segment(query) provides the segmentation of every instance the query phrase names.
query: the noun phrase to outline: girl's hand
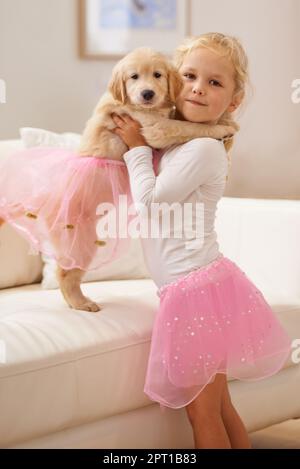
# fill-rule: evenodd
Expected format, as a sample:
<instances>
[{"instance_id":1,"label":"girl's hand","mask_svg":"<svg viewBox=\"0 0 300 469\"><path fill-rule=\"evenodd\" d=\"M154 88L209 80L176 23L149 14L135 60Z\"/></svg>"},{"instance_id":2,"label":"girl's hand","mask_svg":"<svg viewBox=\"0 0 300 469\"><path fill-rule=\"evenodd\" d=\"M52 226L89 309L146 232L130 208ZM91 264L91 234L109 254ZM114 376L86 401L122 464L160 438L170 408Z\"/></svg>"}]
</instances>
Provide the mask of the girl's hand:
<instances>
[{"instance_id":1,"label":"girl's hand","mask_svg":"<svg viewBox=\"0 0 300 469\"><path fill-rule=\"evenodd\" d=\"M113 113L111 116L113 120L117 127L112 131L119 136L130 149L140 146L147 146L147 142L141 134L140 132L141 126L139 122L133 119L127 114L122 114L122 116Z\"/></svg>"}]
</instances>

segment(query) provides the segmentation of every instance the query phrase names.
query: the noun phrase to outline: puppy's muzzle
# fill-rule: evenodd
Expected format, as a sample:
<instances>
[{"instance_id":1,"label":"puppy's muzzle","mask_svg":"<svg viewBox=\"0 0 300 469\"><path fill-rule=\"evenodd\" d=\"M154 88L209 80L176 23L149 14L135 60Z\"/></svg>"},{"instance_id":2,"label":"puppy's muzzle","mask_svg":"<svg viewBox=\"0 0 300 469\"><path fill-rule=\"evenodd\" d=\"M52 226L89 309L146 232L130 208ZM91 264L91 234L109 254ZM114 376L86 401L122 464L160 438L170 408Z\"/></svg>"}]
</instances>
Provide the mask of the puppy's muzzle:
<instances>
[{"instance_id":1,"label":"puppy's muzzle","mask_svg":"<svg viewBox=\"0 0 300 469\"><path fill-rule=\"evenodd\" d=\"M143 90L141 93L142 97L147 101L148 101L152 100L155 95L155 92L152 90Z\"/></svg>"}]
</instances>

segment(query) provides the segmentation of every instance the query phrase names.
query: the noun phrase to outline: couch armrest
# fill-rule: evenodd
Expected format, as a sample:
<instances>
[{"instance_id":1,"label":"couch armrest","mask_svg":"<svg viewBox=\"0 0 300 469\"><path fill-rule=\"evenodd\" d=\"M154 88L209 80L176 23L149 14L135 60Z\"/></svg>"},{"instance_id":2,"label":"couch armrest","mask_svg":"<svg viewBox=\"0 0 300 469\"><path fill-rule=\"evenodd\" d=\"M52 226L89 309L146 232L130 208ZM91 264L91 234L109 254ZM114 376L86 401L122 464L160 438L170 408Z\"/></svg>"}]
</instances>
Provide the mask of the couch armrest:
<instances>
[{"instance_id":1,"label":"couch armrest","mask_svg":"<svg viewBox=\"0 0 300 469\"><path fill-rule=\"evenodd\" d=\"M14 152L25 147L21 139L13 139L11 140L1 140L0 143L0 167L4 159Z\"/></svg>"},{"instance_id":2,"label":"couch armrest","mask_svg":"<svg viewBox=\"0 0 300 469\"><path fill-rule=\"evenodd\" d=\"M5 223L0 229L0 289L37 282L41 280L42 272L42 261L40 256L29 255L29 245L15 230ZM24 148L23 144L21 140L9 140L5 141L0 141L0 171L2 162L14 152L20 149Z\"/></svg>"}]
</instances>

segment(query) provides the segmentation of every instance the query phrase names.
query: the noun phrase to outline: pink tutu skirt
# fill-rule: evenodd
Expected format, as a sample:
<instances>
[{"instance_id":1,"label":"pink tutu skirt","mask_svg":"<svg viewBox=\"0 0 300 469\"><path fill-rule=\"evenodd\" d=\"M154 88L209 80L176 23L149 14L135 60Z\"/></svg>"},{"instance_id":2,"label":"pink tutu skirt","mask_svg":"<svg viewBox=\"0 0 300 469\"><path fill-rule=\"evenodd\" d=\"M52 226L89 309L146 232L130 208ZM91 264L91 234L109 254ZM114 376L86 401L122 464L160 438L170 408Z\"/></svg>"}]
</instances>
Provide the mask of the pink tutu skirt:
<instances>
[{"instance_id":1,"label":"pink tutu skirt","mask_svg":"<svg viewBox=\"0 0 300 469\"><path fill-rule=\"evenodd\" d=\"M277 319L261 293L239 267L221 254L218 258L208 265L191 272L176 281L162 287L158 292L160 299L160 307L155 319L144 391L152 400L160 403L162 409L166 406L176 409L185 406L195 399L207 384L213 382L216 373L222 373L236 379L248 381L261 379L273 375L281 369L289 356L291 347L291 340Z\"/></svg>"},{"instance_id":2,"label":"pink tutu skirt","mask_svg":"<svg viewBox=\"0 0 300 469\"><path fill-rule=\"evenodd\" d=\"M120 218L119 195L126 196L129 207L132 203L128 173L125 163L105 158L91 157L83 157L63 149L37 147L15 153L1 166L0 181L0 217L15 227L18 232L27 239L35 252L39 251L55 259L63 269L79 268L85 270L95 269L115 259L125 252L128 247L129 237L119 228ZM115 229L113 235L103 239L99 234L99 220L106 216L113 208L115 212ZM105 214L99 208L102 203L108 204ZM128 220L126 215L125 225L127 228Z\"/></svg>"}]
</instances>

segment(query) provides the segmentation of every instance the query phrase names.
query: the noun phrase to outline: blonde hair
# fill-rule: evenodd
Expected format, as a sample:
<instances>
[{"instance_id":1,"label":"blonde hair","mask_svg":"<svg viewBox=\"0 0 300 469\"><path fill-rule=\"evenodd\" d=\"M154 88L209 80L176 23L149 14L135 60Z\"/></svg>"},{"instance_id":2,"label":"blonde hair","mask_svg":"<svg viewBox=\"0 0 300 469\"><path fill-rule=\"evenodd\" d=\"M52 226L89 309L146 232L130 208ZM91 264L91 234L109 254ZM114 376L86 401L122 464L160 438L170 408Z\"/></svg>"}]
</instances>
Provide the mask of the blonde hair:
<instances>
[{"instance_id":1,"label":"blonde hair","mask_svg":"<svg viewBox=\"0 0 300 469\"><path fill-rule=\"evenodd\" d=\"M239 40L235 37L213 32L187 38L183 44L179 45L175 51L174 58L174 63L177 69L181 67L187 54L198 48L206 48L230 60L235 70L235 85L234 96L239 95L240 93L242 101L244 99L246 92L247 85L249 81L248 60L247 56ZM236 130L239 130L239 126L235 121L231 113L226 110L219 120L218 124L233 126ZM224 139L224 145L227 152L233 147L234 136Z\"/></svg>"}]
</instances>

